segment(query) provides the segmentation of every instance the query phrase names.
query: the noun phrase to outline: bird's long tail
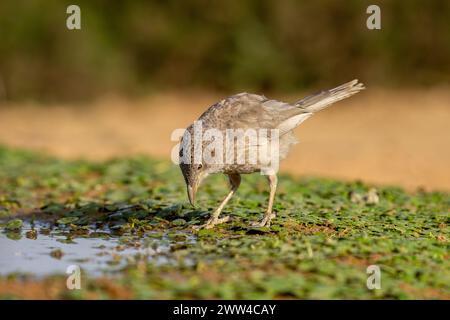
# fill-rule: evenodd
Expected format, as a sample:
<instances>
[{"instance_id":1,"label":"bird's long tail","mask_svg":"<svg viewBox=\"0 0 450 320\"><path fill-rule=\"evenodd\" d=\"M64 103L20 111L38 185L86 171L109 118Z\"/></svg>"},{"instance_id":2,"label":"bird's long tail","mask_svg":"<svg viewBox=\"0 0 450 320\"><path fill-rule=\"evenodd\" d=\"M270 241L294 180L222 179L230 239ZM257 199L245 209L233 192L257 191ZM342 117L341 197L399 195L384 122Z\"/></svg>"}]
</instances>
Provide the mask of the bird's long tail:
<instances>
[{"instance_id":1,"label":"bird's long tail","mask_svg":"<svg viewBox=\"0 0 450 320\"><path fill-rule=\"evenodd\" d=\"M294 105L308 112L314 113L321 110L338 101L342 100L351 96L357 93L365 88L363 84L359 83L357 79L349 82L332 89L323 91L306 97L296 102Z\"/></svg>"}]
</instances>

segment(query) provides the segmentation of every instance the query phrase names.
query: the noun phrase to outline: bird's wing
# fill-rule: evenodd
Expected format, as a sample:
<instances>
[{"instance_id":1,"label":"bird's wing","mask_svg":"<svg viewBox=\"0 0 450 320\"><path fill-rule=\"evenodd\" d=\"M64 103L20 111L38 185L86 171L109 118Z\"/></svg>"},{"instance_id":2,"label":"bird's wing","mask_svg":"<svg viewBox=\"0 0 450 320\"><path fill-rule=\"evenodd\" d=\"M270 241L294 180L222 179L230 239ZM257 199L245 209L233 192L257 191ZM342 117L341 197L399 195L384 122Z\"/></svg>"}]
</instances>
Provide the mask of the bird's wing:
<instances>
[{"instance_id":1,"label":"bird's wing","mask_svg":"<svg viewBox=\"0 0 450 320\"><path fill-rule=\"evenodd\" d=\"M307 113L309 113L287 103L269 99L264 96L260 95L245 93L241 93L229 97L212 106L201 116L199 120L204 120L208 126L224 129L239 128L243 129L250 128L261 128L272 129L276 128L285 121L297 115Z\"/></svg>"},{"instance_id":2,"label":"bird's wing","mask_svg":"<svg viewBox=\"0 0 450 320\"><path fill-rule=\"evenodd\" d=\"M269 99L262 95L242 93L231 96L219 102L212 106L201 116L199 120L204 120L207 127L214 127L220 129L242 128L240 129L253 128L280 129L280 136L292 130L308 118L314 113L323 109L334 103L349 97L364 89L364 85L357 80L353 80L335 88L317 93L302 99L292 104Z\"/></svg>"},{"instance_id":3,"label":"bird's wing","mask_svg":"<svg viewBox=\"0 0 450 320\"><path fill-rule=\"evenodd\" d=\"M273 114L276 119L278 119L274 123L279 131L279 135L281 136L297 127L298 126L312 115L312 113L289 104L275 100L268 100L261 105L269 114Z\"/></svg>"}]
</instances>

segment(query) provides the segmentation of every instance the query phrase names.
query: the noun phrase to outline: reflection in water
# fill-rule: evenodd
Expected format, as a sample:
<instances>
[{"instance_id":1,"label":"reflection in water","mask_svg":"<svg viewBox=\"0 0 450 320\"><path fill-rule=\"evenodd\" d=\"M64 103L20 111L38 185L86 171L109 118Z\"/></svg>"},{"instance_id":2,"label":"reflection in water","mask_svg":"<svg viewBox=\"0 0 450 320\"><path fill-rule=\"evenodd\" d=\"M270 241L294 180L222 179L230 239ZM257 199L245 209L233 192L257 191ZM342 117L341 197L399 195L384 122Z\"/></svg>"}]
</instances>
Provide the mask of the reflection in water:
<instances>
[{"instance_id":1,"label":"reflection in water","mask_svg":"<svg viewBox=\"0 0 450 320\"><path fill-rule=\"evenodd\" d=\"M171 263L170 250L170 245L173 244L166 235L155 237L155 233L150 232L139 237L115 237L111 236L107 238L85 237L78 237L68 241L67 235L55 230L43 233L38 230L45 230L45 225L35 226L36 233L32 231L30 224L25 224L20 233L10 233L0 232L0 275L5 275L13 273L20 273L31 274L35 276L42 276L54 274L65 274L67 269L71 265L78 265L84 273L94 276L114 273L121 270L129 263L134 263L138 260L143 259L158 264L164 264ZM195 241L191 234L185 237L184 243ZM184 262L189 264L189 260Z\"/></svg>"}]
</instances>

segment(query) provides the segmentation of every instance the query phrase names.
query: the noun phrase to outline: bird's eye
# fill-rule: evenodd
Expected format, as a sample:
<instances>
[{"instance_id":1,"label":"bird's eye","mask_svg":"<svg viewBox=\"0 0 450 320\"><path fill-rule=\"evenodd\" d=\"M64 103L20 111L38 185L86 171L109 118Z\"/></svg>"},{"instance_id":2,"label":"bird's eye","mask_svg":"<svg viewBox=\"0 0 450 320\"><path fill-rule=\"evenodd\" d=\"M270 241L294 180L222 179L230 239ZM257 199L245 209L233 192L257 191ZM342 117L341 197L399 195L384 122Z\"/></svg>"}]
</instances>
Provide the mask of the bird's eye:
<instances>
[{"instance_id":1,"label":"bird's eye","mask_svg":"<svg viewBox=\"0 0 450 320\"><path fill-rule=\"evenodd\" d=\"M197 169L199 170L204 166L202 164L198 164Z\"/></svg>"}]
</instances>

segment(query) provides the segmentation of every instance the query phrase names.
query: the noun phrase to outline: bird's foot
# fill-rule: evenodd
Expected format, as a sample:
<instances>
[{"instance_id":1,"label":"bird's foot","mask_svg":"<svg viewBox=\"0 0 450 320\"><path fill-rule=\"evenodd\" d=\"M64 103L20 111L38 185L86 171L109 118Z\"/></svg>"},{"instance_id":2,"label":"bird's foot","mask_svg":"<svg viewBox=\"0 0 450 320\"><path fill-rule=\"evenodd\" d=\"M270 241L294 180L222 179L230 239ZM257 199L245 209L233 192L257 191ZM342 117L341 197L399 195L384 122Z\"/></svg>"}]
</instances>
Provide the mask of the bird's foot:
<instances>
[{"instance_id":1,"label":"bird's foot","mask_svg":"<svg viewBox=\"0 0 450 320\"><path fill-rule=\"evenodd\" d=\"M192 228L196 231L200 230L201 229L211 229L216 225L224 223L230 220L230 216L226 216L222 218L210 218L206 223L199 226L195 226Z\"/></svg>"},{"instance_id":2,"label":"bird's foot","mask_svg":"<svg viewBox=\"0 0 450 320\"><path fill-rule=\"evenodd\" d=\"M271 221L275 216L275 214L273 213L266 213L262 220L258 222L254 222L249 225L252 227L270 227L271 223Z\"/></svg>"}]
</instances>

